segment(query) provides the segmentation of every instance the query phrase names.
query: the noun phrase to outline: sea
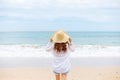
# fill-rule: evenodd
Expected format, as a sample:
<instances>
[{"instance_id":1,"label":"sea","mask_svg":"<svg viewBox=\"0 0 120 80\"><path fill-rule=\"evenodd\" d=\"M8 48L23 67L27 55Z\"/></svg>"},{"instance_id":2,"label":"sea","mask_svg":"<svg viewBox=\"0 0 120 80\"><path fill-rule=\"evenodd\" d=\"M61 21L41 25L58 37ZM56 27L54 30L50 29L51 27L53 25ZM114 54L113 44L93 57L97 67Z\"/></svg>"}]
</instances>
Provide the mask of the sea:
<instances>
[{"instance_id":1,"label":"sea","mask_svg":"<svg viewBox=\"0 0 120 80\"><path fill-rule=\"evenodd\" d=\"M32 31L30 32L0 32L0 67L6 67L29 66L48 66L46 67L50 66L53 58L53 55L50 53L46 51L46 45L53 34L55 32L41 31L34 32ZM73 41L75 46L74 45L75 51L73 52L71 52L71 62L73 66L104 66L113 65L117 66L120 65L120 32L67 32L70 37L71 37Z\"/></svg>"},{"instance_id":2,"label":"sea","mask_svg":"<svg viewBox=\"0 0 120 80\"><path fill-rule=\"evenodd\" d=\"M30 32L0 32L0 45L12 45L27 44L36 44L40 46L44 46L48 43L49 39L53 34L55 32L50 31L52 32L48 31L36 31L38 32L30 31L32 32L28 31ZM100 45L115 46L120 46L120 32L74 32L70 31L72 32L67 32L69 36L71 36L73 40L74 44L79 45Z\"/></svg>"}]
</instances>

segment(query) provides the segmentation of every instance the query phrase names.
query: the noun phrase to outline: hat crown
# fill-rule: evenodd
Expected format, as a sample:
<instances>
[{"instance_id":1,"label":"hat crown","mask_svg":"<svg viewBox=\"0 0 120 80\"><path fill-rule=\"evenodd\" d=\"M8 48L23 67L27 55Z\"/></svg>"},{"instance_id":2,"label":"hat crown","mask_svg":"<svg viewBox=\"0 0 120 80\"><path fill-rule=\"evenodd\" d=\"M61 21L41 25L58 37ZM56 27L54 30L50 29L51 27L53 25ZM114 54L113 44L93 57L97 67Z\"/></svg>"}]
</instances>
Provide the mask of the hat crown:
<instances>
[{"instance_id":1,"label":"hat crown","mask_svg":"<svg viewBox=\"0 0 120 80\"><path fill-rule=\"evenodd\" d=\"M56 36L58 40L62 40L64 38L64 34L60 33L57 33Z\"/></svg>"},{"instance_id":2,"label":"hat crown","mask_svg":"<svg viewBox=\"0 0 120 80\"><path fill-rule=\"evenodd\" d=\"M69 37L63 30L60 30L55 32L53 37L53 41L58 43L67 42Z\"/></svg>"}]
</instances>

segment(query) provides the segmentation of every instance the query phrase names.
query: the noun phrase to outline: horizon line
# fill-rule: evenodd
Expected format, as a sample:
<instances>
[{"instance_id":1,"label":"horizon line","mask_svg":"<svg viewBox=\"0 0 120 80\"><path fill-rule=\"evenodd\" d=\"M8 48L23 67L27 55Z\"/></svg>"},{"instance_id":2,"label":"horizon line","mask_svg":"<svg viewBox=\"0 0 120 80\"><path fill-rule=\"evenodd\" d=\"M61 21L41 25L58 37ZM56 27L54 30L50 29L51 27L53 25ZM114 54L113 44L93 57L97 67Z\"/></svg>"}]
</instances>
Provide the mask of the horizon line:
<instances>
[{"instance_id":1,"label":"horizon line","mask_svg":"<svg viewBox=\"0 0 120 80\"><path fill-rule=\"evenodd\" d=\"M20 30L22 31L0 31L1 32L53 32L58 30L49 30L51 31L47 30L49 31L45 30L47 31L42 30L40 31L41 30L37 31L38 30L34 31L26 31L28 30L24 31ZM84 31L86 30L82 31L78 31L72 30L74 31L70 30L65 30L63 31L72 32L120 32L120 31L101 31L103 30L99 31L91 31L93 30L90 31L86 31L88 30Z\"/></svg>"}]
</instances>

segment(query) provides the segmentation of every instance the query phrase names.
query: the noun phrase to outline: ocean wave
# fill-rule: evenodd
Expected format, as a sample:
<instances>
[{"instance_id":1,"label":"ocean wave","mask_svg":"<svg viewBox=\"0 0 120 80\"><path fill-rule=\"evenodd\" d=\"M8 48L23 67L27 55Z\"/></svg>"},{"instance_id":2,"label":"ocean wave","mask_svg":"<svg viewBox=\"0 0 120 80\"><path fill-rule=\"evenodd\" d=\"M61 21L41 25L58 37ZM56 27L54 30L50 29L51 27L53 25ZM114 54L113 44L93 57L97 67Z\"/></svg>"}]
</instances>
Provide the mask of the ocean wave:
<instances>
[{"instance_id":1,"label":"ocean wave","mask_svg":"<svg viewBox=\"0 0 120 80\"><path fill-rule=\"evenodd\" d=\"M34 44L30 45L32 44L22 44L20 45L0 45L0 57L52 57L52 54L48 52L45 51L45 47L47 46L41 46L36 44L32 45ZM71 55L71 57L120 57L120 46L113 46L97 45L76 45L75 48L75 53L74 51Z\"/></svg>"}]
</instances>

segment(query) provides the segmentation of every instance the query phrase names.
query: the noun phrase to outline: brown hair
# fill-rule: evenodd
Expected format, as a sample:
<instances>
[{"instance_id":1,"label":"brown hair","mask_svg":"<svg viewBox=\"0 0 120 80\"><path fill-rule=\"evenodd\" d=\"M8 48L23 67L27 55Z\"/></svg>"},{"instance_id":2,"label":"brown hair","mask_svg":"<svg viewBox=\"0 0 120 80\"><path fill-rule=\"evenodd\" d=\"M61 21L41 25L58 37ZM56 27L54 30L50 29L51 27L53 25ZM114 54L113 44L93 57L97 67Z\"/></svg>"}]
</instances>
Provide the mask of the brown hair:
<instances>
[{"instance_id":1,"label":"brown hair","mask_svg":"<svg viewBox=\"0 0 120 80\"><path fill-rule=\"evenodd\" d=\"M54 50L59 53L62 52L66 52L67 50L67 46L68 42L64 43L55 43L54 46Z\"/></svg>"}]
</instances>

